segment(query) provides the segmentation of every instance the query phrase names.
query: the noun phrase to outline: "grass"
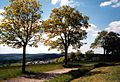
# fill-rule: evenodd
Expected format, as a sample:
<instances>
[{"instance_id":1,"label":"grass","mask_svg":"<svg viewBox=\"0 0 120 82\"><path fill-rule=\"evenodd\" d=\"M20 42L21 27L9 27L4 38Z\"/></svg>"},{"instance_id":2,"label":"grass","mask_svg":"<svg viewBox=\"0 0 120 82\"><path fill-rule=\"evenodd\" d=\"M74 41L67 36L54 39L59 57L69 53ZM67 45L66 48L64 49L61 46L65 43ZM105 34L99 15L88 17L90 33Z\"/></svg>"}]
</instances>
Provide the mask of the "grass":
<instances>
[{"instance_id":1,"label":"grass","mask_svg":"<svg viewBox=\"0 0 120 82\"><path fill-rule=\"evenodd\" d=\"M73 64L66 66L69 67L74 66L81 67L77 70L74 70L67 73L65 73L61 75L50 80L48 81L51 82L71 82L69 81L76 82L97 82L95 81L100 82L120 82L120 66L111 66L109 65L113 65L115 64L99 63L94 62L90 63L86 63L82 62L82 64ZM0 80L3 80L16 77L24 75L21 72L21 66L11 66L9 67L0 67ZM39 73L53 70L57 69L61 69L64 68L62 64L48 64L44 65L30 65L26 67L26 69L28 72L35 73ZM103 67L103 66L107 66L108 67ZM79 79L76 79L77 78Z\"/></svg>"},{"instance_id":2,"label":"grass","mask_svg":"<svg viewBox=\"0 0 120 82\"><path fill-rule=\"evenodd\" d=\"M21 72L21 71L20 67L16 66L14 67L8 67L0 68L0 80L5 80L9 78L15 77L23 75Z\"/></svg>"},{"instance_id":3,"label":"grass","mask_svg":"<svg viewBox=\"0 0 120 82\"><path fill-rule=\"evenodd\" d=\"M104 67L96 68L92 70L84 76L81 77L70 82L120 82L120 65L117 66L110 66Z\"/></svg>"},{"instance_id":4,"label":"grass","mask_svg":"<svg viewBox=\"0 0 120 82\"><path fill-rule=\"evenodd\" d=\"M61 65L63 64L43 64L41 65L31 65L27 67L27 71L29 72L33 72L36 73L49 71L57 69L60 69L65 68Z\"/></svg>"},{"instance_id":5,"label":"grass","mask_svg":"<svg viewBox=\"0 0 120 82\"><path fill-rule=\"evenodd\" d=\"M84 78L85 81L83 81L83 79L80 80L78 79L74 81L76 82L97 82L98 78L100 79L103 78L101 77L97 76L99 77L94 77L92 81L91 80L91 78L90 80L86 78L90 78L88 77L86 76L93 74L91 75L96 74L94 75L99 74L97 75L107 73L104 71L103 72L99 70L97 72L96 69L104 68L102 69L104 70L105 69L107 72L108 70L107 68L106 70L104 66L110 67L116 64L105 62L107 63L103 62L105 63L101 62L97 63L93 62L94 63L89 63L79 66L81 67L77 70L74 70L64 74L58 77L52 78L54 79L49 80L49 82L70 82L72 79L73 81L74 82L73 78L74 79L79 78L79 77ZM114 68L109 71L112 71L114 69L116 72L117 74L117 72L120 73L120 70L116 69L113 67ZM100 80L99 82L110 82L108 81ZM118 74L113 77L115 77L119 76L120 77ZM107 78L107 76L109 76L110 75L108 75L105 76L102 76L105 77ZM111 74L112 77L112 74L116 73L115 72ZM69 64L68 67L70 67ZM93 72L91 72L92 69ZM89 74L86 73L90 73L91 74ZM109 80L110 77L108 77ZM84 74L88 74L87 75L86 75ZM116 81L119 82L120 82L120 81ZM96 81L93 81L94 80Z\"/></svg>"},{"instance_id":6,"label":"grass","mask_svg":"<svg viewBox=\"0 0 120 82\"><path fill-rule=\"evenodd\" d=\"M24 75L21 73L21 66L11 66L9 67L1 67L0 70L0 80L6 80L7 79L16 77ZM26 67L26 69L28 72L37 73L49 71L57 69L61 69L64 68L62 65L58 64L48 64L44 65L30 65Z\"/></svg>"}]
</instances>

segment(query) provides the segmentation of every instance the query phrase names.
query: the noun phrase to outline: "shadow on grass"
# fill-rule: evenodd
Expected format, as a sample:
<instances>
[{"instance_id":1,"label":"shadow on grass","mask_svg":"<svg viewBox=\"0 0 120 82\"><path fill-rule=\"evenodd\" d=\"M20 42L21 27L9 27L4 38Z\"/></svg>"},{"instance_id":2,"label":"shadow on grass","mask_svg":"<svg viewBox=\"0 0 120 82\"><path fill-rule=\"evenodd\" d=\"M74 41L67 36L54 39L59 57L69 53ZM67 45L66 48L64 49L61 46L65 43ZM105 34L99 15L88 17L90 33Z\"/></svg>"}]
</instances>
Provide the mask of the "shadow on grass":
<instances>
[{"instance_id":1,"label":"shadow on grass","mask_svg":"<svg viewBox=\"0 0 120 82\"><path fill-rule=\"evenodd\" d=\"M91 71L84 76L90 76L98 74L105 74L109 72L99 71Z\"/></svg>"},{"instance_id":2,"label":"shadow on grass","mask_svg":"<svg viewBox=\"0 0 120 82\"><path fill-rule=\"evenodd\" d=\"M75 65L71 64L73 65L70 64L66 66L63 66L67 68L74 67L79 67L79 69L77 70L73 70L67 73L62 74L56 73L37 73L31 72L27 72L25 73L27 74L22 77L33 79L45 79L50 81L48 82L69 82L74 79L78 78L82 76L89 76L97 74L105 74L108 72L98 71L89 71L95 68L103 67L108 66L112 66L119 65L119 64L105 63L99 63L92 65L88 66L84 66L73 64Z\"/></svg>"},{"instance_id":3,"label":"shadow on grass","mask_svg":"<svg viewBox=\"0 0 120 82\"><path fill-rule=\"evenodd\" d=\"M94 67L95 68L104 67L111 66L115 66L120 65L120 63L115 63L117 64L113 63L97 63L99 64L95 64ZM92 71L88 72L85 76L90 76L98 74L104 74L108 73L108 72L97 70L99 71Z\"/></svg>"},{"instance_id":4,"label":"shadow on grass","mask_svg":"<svg viewBox=\"0 0 120 82\"><path fill-rule=\"evenodd\" d=\"M77 70L73 70L67 73L65 73L58 77L52 78L54 79L49 80L49 82L69 82L74 79L77 78L78 78L84 75L92 69L95 67L91 66L88 67L87 65L86 67L80 66L82 67Z\"/></svg>"},{"instance_id":5,"label":"shadow on grass","mask_svg":"<svg viewBox=\"0 0 120 82\"><path fill-rule=\"evenodd\" d=\"M22 77L33 79L44 79L48 80L61 75L62 74L56 73L35 73L31 72L27 72L25 73L27 74Z\"/></svg>"},{"instance_id":6,"label":"shadow on grass","mask_svg":"<svg viewBox=\"0 0 120 82\"><path fill-rule=\"evenodd\" d=\"M63 67L68 68L78 68L82 66L83 65L73 63L69 63L71 64L63 65Z\"/></svg>"},{"instance_id":7,"label":"shadow on grass","mask_svg":"<svg viewBox=\"0 0 120 82\"><path fill-rule=\"evenodd\" d=\"M62 76L56 77L54 78L49 81L50 82L69 82L74 79L76 79L83 76L89 76L97 74L104 74L108 72L98 71L91 72L91 70L96 68L108 66L115 66L120 64L108 63L96 63L98 64L94 64L89 66L82 66L77 70L73 70L67 73L60 75ZM69 67L69 66L68 65L68 67Z\"/></svg>"}]
</instances>

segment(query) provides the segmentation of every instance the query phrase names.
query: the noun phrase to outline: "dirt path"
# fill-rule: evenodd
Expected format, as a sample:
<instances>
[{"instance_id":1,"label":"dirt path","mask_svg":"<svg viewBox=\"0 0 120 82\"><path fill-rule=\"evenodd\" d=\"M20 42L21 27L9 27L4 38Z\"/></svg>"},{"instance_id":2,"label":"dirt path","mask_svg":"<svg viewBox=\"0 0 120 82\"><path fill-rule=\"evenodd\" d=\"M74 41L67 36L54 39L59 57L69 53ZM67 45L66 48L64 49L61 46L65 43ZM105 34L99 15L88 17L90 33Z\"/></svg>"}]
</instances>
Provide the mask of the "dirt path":
<instances>
[{"instance_id":1,"label":"dirt path","mask_svg":"<svg viewBox=\"0 0 120 82\"><path fill-rule=\"evenodd\" d=\"M72 70L76 70L79 68L66 68L62 69L59 69L51 71L50 71L43 73L34 74L22 76L23 77L11 78L13 79L2 81L5 82L45 82L43 81L48 80L52 78L60 75L64 73L66 73Z\"/></svg>"}]
</instances>

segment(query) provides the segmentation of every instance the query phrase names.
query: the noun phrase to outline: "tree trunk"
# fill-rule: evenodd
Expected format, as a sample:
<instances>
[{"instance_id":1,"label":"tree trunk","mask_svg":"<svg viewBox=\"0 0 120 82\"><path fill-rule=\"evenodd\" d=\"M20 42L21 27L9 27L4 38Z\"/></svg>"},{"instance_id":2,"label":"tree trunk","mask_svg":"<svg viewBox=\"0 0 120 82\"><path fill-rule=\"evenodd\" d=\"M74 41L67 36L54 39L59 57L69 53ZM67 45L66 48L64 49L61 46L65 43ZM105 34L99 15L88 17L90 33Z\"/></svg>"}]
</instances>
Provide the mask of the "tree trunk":
<instances>
[{"instance_id":1,"label":"tree trunk","mask_svg":"<svg viewBox=\"0 0 120 82\"><path fill-rule=\"evenodd\" d=\"M106 53L106 49L104 47L104 56Z\"/></svg>"},{"instance_id":2,"label":"tree trunk","mask_svg":"<svg viewBox=\"0 0 120 82\"><path fill-rule=\"evenodd\" d=\"M65 47L65 65L67 65L67 57L68 47Z\"/></svg>"},{"instance_id":3,"label":"tree trunk","mask_svg":"<svg viewBox=\"0 0 120 82\"><path fill-rule=\"evenodd\" d=\"M27 72L25 70L26 64L25 66L26 60L26 43L23 47L23 56L22 69L22 73L23 73Z\"/></svg>"}]
</instances>

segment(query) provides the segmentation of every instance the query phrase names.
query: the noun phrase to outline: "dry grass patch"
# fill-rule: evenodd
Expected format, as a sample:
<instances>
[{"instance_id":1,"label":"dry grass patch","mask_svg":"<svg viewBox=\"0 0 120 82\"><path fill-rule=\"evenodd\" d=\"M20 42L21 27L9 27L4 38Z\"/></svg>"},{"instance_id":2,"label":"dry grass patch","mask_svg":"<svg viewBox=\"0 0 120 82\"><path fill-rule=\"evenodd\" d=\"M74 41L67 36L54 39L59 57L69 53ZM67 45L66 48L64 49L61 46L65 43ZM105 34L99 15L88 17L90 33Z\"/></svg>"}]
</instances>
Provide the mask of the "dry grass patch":
<instances>
[{"instance_id":1,"label":"dry grass patch","mask_svg":"<svg viewBox=\"0 0 120 82\"><path fill-rule=\"evenodd\" d=\"M104 67L96 68L92 70L84 76L81 77L70 82L120 82L120 66L106 66L108 67Z\"/></svg>"}]
</instances>

